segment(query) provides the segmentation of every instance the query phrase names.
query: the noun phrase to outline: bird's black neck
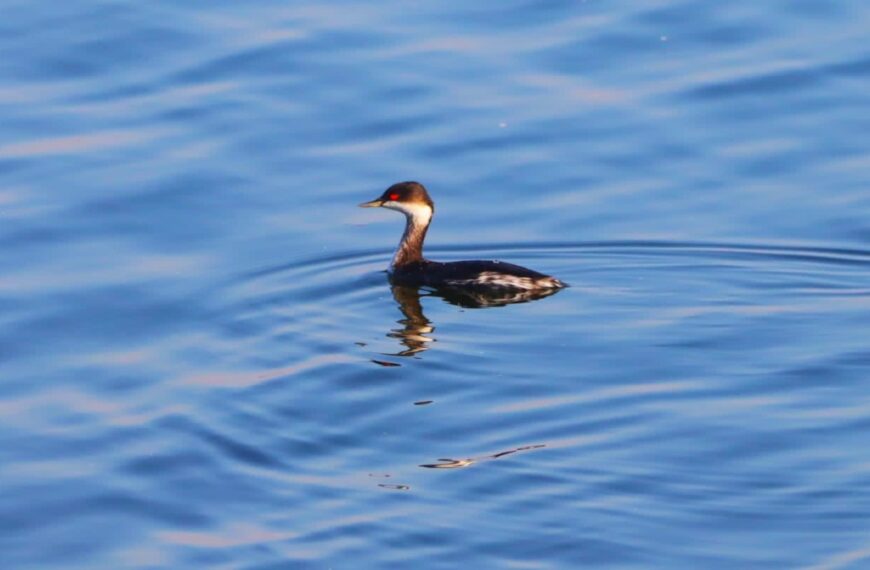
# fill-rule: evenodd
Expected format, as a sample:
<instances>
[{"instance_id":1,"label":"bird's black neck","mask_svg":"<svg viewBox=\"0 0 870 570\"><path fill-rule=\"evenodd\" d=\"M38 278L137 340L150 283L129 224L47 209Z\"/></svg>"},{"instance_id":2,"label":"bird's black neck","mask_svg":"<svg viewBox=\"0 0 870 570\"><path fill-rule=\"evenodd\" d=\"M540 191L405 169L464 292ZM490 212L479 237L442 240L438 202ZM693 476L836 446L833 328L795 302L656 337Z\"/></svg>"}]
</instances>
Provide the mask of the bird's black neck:
<instances>
[{"instance_id":1,"label":"bird's black neck","mask_svg":"<svg viewBox=\"0 0 870 570\"><path fill-rule=\"evenodd\" d=\"M412 263L423 261L423 243L429 226L431 221L432 210L413 213L406 213L406 226L403 235L395 253L391 265L391 269L397 269Z\"/></svg>"}]
</instances>

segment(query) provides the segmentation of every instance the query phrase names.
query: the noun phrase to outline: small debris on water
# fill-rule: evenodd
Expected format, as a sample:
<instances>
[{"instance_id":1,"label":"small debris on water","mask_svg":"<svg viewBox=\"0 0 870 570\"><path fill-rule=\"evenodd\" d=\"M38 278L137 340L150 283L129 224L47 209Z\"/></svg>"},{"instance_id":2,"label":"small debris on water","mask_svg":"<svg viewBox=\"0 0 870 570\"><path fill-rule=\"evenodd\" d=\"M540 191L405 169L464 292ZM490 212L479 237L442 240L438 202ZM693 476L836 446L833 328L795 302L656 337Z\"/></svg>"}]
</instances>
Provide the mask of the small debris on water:
<instances>
[{"instance_id":1,"label":"small debris on water","mask_svg":"<svg viewBox=\"0 0 870 570\"><path fill-rule=\"evenodd\" d=\"M498 459L502 457L520 452L538 449L546 447L546 444L535 444L515 448L484 456L461 459L440 458L437 463L423 464L419 467L434 469L449 469L464 468L479 462L489 460Z\"/></svg>"}]
</instances>

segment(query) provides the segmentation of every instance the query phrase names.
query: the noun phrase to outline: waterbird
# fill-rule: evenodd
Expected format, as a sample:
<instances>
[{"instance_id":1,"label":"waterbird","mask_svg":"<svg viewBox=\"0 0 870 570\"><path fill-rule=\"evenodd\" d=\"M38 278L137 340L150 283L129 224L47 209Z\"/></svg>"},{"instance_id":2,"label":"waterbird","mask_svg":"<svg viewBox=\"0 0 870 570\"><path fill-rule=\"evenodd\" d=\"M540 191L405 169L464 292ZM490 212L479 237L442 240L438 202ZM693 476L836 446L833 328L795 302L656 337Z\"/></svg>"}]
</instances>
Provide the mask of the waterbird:
<instances>
[{"instance_id":1,"label":"waterbird","mask_svg":"<svg viewBox=\"0 0 870 570\"><path fill-rule=\"evenodd\" d=\"M434 213L434 203L426 189L420 182L406 181L394 184L385 190L379 198L358 205L366 208L381 207L402 212L407 219L404 232L390 264L388 271L393 282L401 285L470 290L488 293L503 292L552 292L567 286L560 279L514 264L491 260L469 260L450 262L439 262L426 259L423 255L423 244Z\"/></svg>"}]
</instances>

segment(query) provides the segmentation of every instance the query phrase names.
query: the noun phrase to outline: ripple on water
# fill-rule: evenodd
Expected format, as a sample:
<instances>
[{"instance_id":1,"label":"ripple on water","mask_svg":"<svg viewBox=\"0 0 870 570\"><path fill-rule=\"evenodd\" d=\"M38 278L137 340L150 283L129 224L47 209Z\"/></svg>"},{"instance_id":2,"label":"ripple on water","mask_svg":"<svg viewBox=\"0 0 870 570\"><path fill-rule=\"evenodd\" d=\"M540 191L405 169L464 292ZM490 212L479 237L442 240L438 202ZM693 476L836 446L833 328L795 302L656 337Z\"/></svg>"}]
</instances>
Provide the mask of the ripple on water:
<instances>
[{"instance_id":1,"label":"ripple on water","mask_svg":"<svg viewBox=\"0 0 870 570\"><path fill-rule=\"evenodd\" d=\"M113 399L97 398L76 389L6 402L17 425L38 431L47 423L77 425L84 439L60 441L47 435L34 451L34 462L6 471L7 479L22 481L34 474L62 468L73 484L93 477L88 461L117 466L110 488L83 485L80 497L55 503L49 493L32 508L32 525L71 507L84 516L110 511L146 522L159 546L148 555L180 563L217 563L238 556L267 560L262 548L294 561L320 560L325 552L341 560L402 538L404 545L388 557L437 555L445 567L483 548L478 563L500 565L517 532L529 534L538 544L511 550L510 559L550 556L564 561L644 563L662 556L661 536L701 538L703 525L715 524L725 545L720 555L699 546L686 549L685 557L703 564L735 559L731 547L775 524L787 535L851 536L861 515L853 505L868 498L842 489L864 487L869 460L859 438L846 445L843 434L866 432L869 403L861 396L868 351L854 333L870 312L870 251L759 244L626 242L472 245L435 249L433 255L445 259L498 256L545 270L575 284L557 295L533 301L474 309L428 291L390 288L385 274L386 254L366 250L313 258L236 276L204 302L212 333L179 331L169 342L182 363L171 380L150 388L137 381ZM122 369L162 364L152 356L167 352L155 345L151 351L108 352L81 363ZM742 561L780 560L784 541L751 541ZM458 531L469 517L488 522L479 539ZM124 428L101 438L98 433L107 422ZM124 531L112 528L106 534L123 543ZM36 459L56 453L53 467ZM535 520L534 530L512 513ZM70 530L61 522L57 537Z\"/></svg>"},{"instance_id":2,"label":"ripple on water","mask_svg":"<svg viewBox=\"0 0 870 570\"><path fill-rule=\"evenodd\" d=\"M519 450L547 448L594 448L636 450L669 433L674 423L662 411L698 419L695 409L713 411L727 418L747 411L791 409L802 399L791 394L795 386L759 385L756 368L767 360L773 369L784 340L801 329L779 335L780 325L766 325L769 320L822 312L832 317L866 307L868 252L847 249L774 246L619 242L575 244L515 245L480 248L500 255L530 259L579 285L563 294L588 297L569 301L582 309L561 312L560 297L471 315L426 293L392 299L376 255L367 252L258 272L233 285L232 300L247 320L264 320L262 341L273 335L287 340L279 308L294 298L292 336L294 345L330 346L350 368L335 365L334 357L306 357L288 369L260 373L265 381L319 375L317 386L338 406L337 415L356 424L355 436L365 433L417 456L400 469L407 474L409 465L466 467ZM622 344L629 359L618 366L595 349L606 344ZM425 426L414 420L414 403L424 399L433 403ZM473 245L442 250L442 258L479 253ZM584 359L566 364L565 351L580 344ZM759 361L742 366L732 355L756 351ZM743 326L767 336L770 348L751 335L734 333ZM540 354L520 355L529 338L536 338ZM736 294L755 289L753 304L739 303ZM329 275L330 286L318 287L317 276ZM646 311L639 317L634 305L642 298ZM376 316L393 312L393 317L379 323ZM410 424L417 437L405 439ZM639 268L643 268L647 278L638 281ZM721 366L732 372L710 374ZM691 437L683 429L673 437ZM668 364L655 363L667 353ZM608 307L594 306L606 298ZM649 305L651 296L661 303Z\"/></svg>"}]
</instances>

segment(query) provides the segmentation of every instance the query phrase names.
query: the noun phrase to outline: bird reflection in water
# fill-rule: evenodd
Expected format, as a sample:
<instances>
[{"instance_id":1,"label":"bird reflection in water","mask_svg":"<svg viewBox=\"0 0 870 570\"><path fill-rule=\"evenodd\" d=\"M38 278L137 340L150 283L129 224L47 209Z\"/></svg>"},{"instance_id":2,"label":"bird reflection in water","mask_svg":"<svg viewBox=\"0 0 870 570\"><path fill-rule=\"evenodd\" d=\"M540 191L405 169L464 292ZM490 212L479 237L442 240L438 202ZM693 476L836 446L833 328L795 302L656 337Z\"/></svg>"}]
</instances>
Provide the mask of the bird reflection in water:
<instances>
[{"instance_id":1,"label":"bird reflection in water","mask_svg":"<svg viewBox=\"0 0 870 570\"><path fill-rule=\"evenodd\" d=\"M436 329L422 312L420 288L397 285L392 285L391 289L394 298L398 304L404 318L397 321L402 327L391 330L386 336L398 339L405 348L394 355L398 356L412 356L429 348L428 343L434 339L428 336Z\"/></svg>"},{"instance_id":2,"label":"bird reflection in water","mask_svg":"<svg viewBox=\"0 0 870 570\"><path fill-rule=\"evenodd\" d=\"M465 308L478 308L501 307L508 305L533 301L558 293L561 289L544 289L528 291L493 291L485 292L461 289L431 289L392 284L391 288L393 296L405 318L396 321L402 328L392 329L386 336L397 339L406 348L393 356L412 356L429 349L429 344L435 340L431 335L435 331L435 327L422 311L421 297L439 297L451 304Z\"/></svg>"},{"instance_id":3,"label":"bird reflection in water","mask_svg":"<svg viewBox=\"0 0 870 570\"><path fill-rule=\"evenodd\" d=\"M421 301L422 297L439 297L451 304L465 308L479 308L498 307L537 300L556 293L561 289L541 289L533 291L494 291L484 292L462 289L432 289L401 285L392 282L391 292L404 317L396 322L401 326L390 331L388 337L398 339L404 348L392 356L413 356L430 349L429 343L435 340L433 336L436 327L424 314ZM457 469L515 454L543 448L546 444L535 444L510 449L487 455L459 459L445 458L419 466L428 469ZM385 489L405 491L410 489L408 485L400 484L381 483L377 486ZM414 405L427 405L434 402L431 400L414 401ZM398 364L381 361L373 361L382 365L398 366Z\"/></svg>"}]
</instances>

